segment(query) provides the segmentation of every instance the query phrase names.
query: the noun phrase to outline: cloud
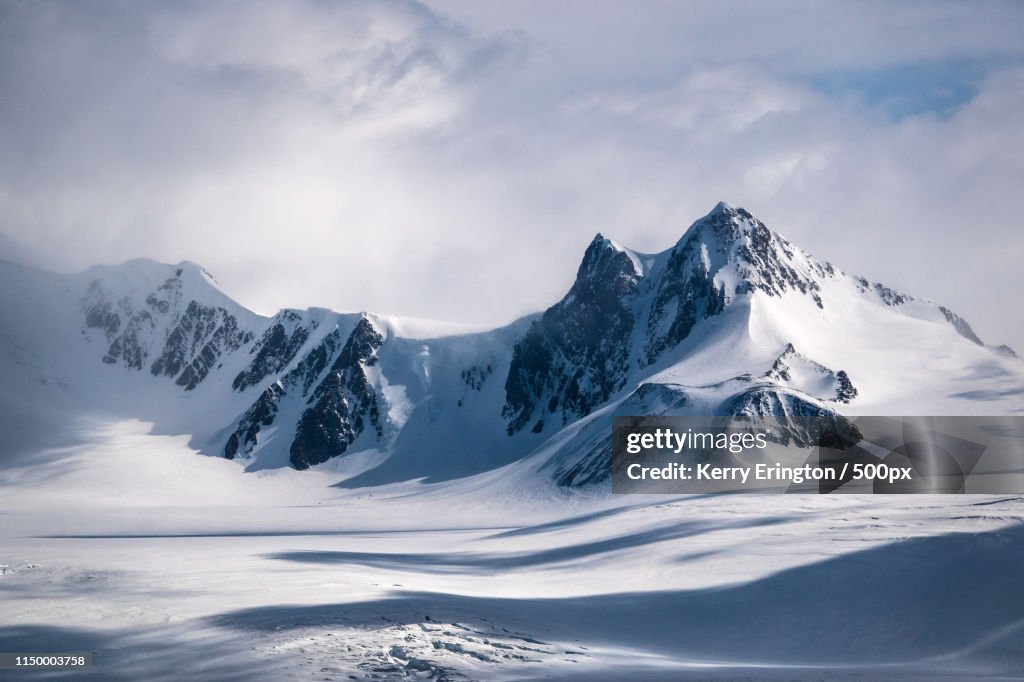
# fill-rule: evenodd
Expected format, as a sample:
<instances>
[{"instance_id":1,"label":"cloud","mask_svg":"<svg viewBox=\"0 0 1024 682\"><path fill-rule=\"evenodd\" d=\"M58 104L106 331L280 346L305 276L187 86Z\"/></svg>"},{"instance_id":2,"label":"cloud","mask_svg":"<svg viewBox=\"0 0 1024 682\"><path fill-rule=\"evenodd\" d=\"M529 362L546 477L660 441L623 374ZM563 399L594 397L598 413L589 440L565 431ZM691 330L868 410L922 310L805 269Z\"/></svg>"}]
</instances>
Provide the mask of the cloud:
<instances>
[{"instance_id":1,"label":"cloud","mask_svg":"<svg viewBox=\"0 0 1024 682\"><path fill-rule=\"evenodd\" d=\"M168 5L153 20L150 34L154 53L168 62L210 74L233 74L262 80L267 89L284 91L290 97L303 97L330 110L349 125L359 122L362 131L396 135L407 128L430 128L453 120L461 109L461 92L452 83L458 75L479 65L469 63L485 54L465 32L417 5L399 2L283 3L260 0L253 2L232 1L211 5Z\"/></svg>"},{"instance_id":2,"label":"cloud","mask_svg":"<svg viewBox=\"0 0 1024 682\"><path fill-rule=\"evenodd\" d=\"M753 69L730 66L694 69L668 87L631 93L595 93L569 109L576 115L589 115L599 112L630 122L679 130L709 138L745 130L767 116L797 112L811 105L816 96L810 89L775 79Z\"/></svg>"},{"instance_id":3,"label":"cloud","mask_svg":"<svg viewBox=\"0 0 1024 682\"><path fill-rule=\"evenodd\" d=\"M1024 179L1021 111L1024 6L998 3L813 3L560 3L268 2L205 3L32 2L0 6L0 229L53 268L68 270L140 256L201 262L242 302L260 310L315 305L497 323L550 304L568 288L584 246L598 230L643 251L663 250L720 198L747 207L802 246L845 269L938 300L963 313L986 339L1024 346L1024 321L1016 313L1016 267L1024 248L1012 199Z\"/></svg>"}]
</instances>

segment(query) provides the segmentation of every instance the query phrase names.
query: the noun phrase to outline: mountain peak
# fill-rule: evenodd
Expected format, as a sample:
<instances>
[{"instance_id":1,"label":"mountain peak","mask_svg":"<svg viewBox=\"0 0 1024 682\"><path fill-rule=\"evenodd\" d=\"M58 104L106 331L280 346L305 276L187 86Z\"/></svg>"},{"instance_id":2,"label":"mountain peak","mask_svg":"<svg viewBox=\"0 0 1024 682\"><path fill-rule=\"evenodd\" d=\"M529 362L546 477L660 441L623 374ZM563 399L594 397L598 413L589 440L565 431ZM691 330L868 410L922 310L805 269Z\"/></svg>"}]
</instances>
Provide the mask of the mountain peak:
<instances>
[{"instance_id":1,"label":"mountain peak","mask_svg":"<svg viewBox=\"0 0 1024 682\"><path fill-rule=\"evenodd\" d=\"M182 276L186 273L192 275L196 275L216 285L217 281L210 272L200 265L192 261L184 260L174 266L178 277Z\"/></svg>"},{"instance_id":2,"label":"mountain peak","mask_svg":"<svg viewBox=\"0 0 1024 682\"><path fill-rule=\"evenodd\" d=\"M115 400L126 416L161 417L157 432L195 422L195 439L205 452L243 460L249 470L286 466L306 468L336 457L367 453L345 467L389 465L357 483L474 474L536 452L562 486L607 478L606 421L578 421L594 414L755 414L876 409L926 396L922 410L996 405L1018 410L1000 378L978 378L974 367L997 365L1015 377L1024 373L1010 349L985 347L964 320L947 309L846 274L804 252L743 209L720 202L678 244L658 253L636 253L599 233L592 239L569 292L546 310L496 330L469 330L376 314L285 310L270 318L258 317L219 293L200 265L139 260L69 276L0 267L0 370L65 392L56 379L67 373L71 390L89 400ZM113 380L147 391L145 401L110 389ZM165 382L181 389L182 394L153 393ZM463 459L446 456L453 446L475 454ZM906 363L924 352L921 363Z\"/></svg>"},{"instance_id":3,"label":"mountain peak","mask_svg":"<svg viewBox=\"0 0 1024 682\"><path fill-rule=\"evenodd\" d=\"M752 233L760 231L765 236L771 232L745 208L735 207L721 200L706 214L692 223L679 240L677 246L695 239L709 240L725 248L735 243L748 240Z\"/></svg>"},{"instance_id":4,"label":"mountain peak","mask_svg":"<svg viewBox=\"0 0 1024 682\"><path fill-rule=\"evenodd\" d=\"M637 254L598 232L587 247L577 273L577 281L584 279L590 279L595 276L606 277L616 277L621 275L631 278L644 276L644 270L643 263Z\"/></svg>"}]
</instances>

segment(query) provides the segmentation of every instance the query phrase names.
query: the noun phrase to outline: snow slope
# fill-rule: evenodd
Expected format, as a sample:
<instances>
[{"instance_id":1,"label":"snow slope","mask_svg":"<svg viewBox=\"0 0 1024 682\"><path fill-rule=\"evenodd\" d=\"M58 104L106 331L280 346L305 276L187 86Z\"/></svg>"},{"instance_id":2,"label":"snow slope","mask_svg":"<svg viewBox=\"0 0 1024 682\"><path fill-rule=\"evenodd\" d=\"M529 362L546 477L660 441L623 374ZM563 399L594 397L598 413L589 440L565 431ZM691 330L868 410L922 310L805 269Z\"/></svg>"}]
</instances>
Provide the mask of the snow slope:
<instances>
[{"instance_id":1,"label":"snow slope","mask_svg":"<svg viewBox=\"0 0 1024 682\"><path fill-rule=\"evenodd\" d=\"M90 423L91 443L61 448L59 466L6 468L0 474L1 649L8 651L90 651L95 667L85 674L5 673L5 679L137 680L428 679L442 680L627 679L943 680L1018 679L1024 672L1024 594L1017 588L1024 545L1021 498L962 496L596 496L478 479L339 490L331 472L274 469L243 476L229 460L196 456L181 437L153 436L141 422Z\"/></svg>"},{"instance_id":2,"label":"snow slope","mask_svg":"<svg viewBox=\"0 0 1024 682\"><path fill-rule=\"evenodd\" d=\"M550 309L495 330L473 330L440 323L365 313L338 313L324 309L284 310L267 319L236 305L199 266L188 263L169 265L139 260L64 277L6 263L0 264L1 368L12 380L1 394L14 444L94 414L148 420L157 434L189 435L191 445L202 453L236 460L248 470L321 467L346 472L354 486L420 479L443 480L491 471L529 455L558 461L541 468L565 486L600 484L606 477L607 444L585 432L604 429L609 414L643 408L645 413L730 414L738 411L777 412L791 406L850 414L1015 414L1024 409L1024 364L1008 349L985 346L964 320L944 307L850 275L805 253L745 211L720 203L663 253L642 255L598 234L586 250L570 292Z\"/></svg>"}]
</instances>

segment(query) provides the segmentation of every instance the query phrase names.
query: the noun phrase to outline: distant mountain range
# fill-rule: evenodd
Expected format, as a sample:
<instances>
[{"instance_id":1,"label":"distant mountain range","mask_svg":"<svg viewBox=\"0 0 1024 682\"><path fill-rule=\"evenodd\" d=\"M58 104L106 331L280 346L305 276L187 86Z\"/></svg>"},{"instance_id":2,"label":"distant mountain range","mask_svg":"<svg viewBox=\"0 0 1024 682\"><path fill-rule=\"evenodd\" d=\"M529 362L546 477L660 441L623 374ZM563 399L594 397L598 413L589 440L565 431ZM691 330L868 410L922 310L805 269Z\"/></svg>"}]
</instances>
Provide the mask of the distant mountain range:
<instances>
[{"instance_id":1,"label":"distant mountain range","mask_svg":"<svg viewBox=\"0 0 1024 682\"><path fill-rule=\"evenodd\" d=\"M1010 348L985 346L964 319L942 306L845 273L798 248L743 209L721 203L691 226L674 246L658 254L639 254L599 234L589 243L567 296L546 310L493 330L468 332L458 326L365 313L339 313L324 309L284 310L267 319L236 304L202 268L188 262L172 266L143 259L62 276L0 261L0 369L7 378L0 401L10 431L62 429L85 414L105 414L151 420L157 432L190 434L193 446L205 454L237 460L247 469L336 467L349 473L349 486L425 478L437 480L479 473L517 462L512 469L577 488L607 479L611 414L805 415L810 414L1010 414L1024 411L1024 366Z\"/></svg>"}]
</instances>

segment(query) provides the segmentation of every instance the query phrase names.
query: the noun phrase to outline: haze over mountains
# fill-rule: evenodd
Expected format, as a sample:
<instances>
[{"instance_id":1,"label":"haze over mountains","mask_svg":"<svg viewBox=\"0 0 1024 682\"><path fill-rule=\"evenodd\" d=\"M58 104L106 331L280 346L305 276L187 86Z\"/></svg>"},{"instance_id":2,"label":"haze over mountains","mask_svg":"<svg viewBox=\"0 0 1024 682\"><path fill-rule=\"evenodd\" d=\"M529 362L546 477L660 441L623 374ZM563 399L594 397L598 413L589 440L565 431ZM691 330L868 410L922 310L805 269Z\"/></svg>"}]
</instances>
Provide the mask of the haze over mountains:
<instances>
[{"instance_id":1,"label":"haze over mountains","mask_svg":"<svg viewBox=\"0 0 1024 682\"><path fill-rule=\"evenodd\" d=\"M15 452L93 412L151 421L156 433L189 434L196 450L238 461L247 469L333 467L349 476L346 485L366 485L424 478L438 480L477 474L521 460L514 470L573 488L606 480L610 430L604 417L613 414L1012 414L1024 411L1024 366L1010 348L985 345L964 319L946 308L849 274L802 251L746 211L720 203L661 254L639 254L599 234L586 249L570 292L547 310L497 329L468 331L458 326L368 313L340 313L325 309L285 310L264 318L235 303L200 266L185 262L172 266L142 259L66 277L0 261L0 366L6 378L0 399Z\"/></svg>"}]
</instances>

